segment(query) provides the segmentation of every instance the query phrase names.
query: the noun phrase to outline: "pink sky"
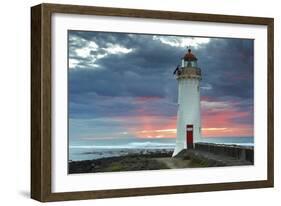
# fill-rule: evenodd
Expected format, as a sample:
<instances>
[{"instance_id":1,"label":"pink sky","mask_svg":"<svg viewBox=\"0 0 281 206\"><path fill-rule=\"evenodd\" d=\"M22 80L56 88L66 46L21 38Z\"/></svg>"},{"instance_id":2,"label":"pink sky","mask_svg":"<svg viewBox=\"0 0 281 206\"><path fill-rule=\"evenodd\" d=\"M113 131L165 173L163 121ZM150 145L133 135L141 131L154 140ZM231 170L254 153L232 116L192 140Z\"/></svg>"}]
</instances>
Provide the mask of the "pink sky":
<instances>
[{"instance_id":1,"label":"pink sky","mask_svg":"<svg viewBox=\"0 0 281 206\"><path fill-rule=\"evenodd\" d=\"M243 121L234 121L235 119L242 120L246 119L251 118L251 112L245 111L240 111L238 106L240 102L228 102L219 101L215 99L211 99L207 97L201 97L201 112L202 134L203 137L218 137L249 136L253 136L253 125L249 123L247 124L243 123ZM131 128L129 132L135 136L141 138L161 138L176 137L176 115L167 119L167 116L155 116L145 113L145 109L139 108L137 117L131 119L128 121L138 121L138 128ZM139 103L142 101L146 101L148 100L144 98L135 100Z\"/></svg>"}]
</instances>

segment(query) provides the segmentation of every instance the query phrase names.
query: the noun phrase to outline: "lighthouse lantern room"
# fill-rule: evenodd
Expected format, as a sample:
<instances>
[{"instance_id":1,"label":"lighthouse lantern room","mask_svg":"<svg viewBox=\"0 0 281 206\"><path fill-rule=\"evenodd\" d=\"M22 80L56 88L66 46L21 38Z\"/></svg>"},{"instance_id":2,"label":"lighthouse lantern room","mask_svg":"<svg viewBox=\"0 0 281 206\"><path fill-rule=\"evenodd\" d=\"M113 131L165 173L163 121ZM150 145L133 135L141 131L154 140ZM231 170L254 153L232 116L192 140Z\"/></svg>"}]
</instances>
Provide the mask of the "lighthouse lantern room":
<instances>
[{"instance_id":1,"label":"lighthouse lantern room","mask_svg":"<svg viewBox=\"0 0 281 206\"><path fill-rule=\"evenodd\" d=\"M197 64L197 58L191 51L189 48L188 51L183 57L181 61L181 67L179 64L174 73L178 82L178 102L177 125L177 129L176 146L174 151L173 156L175 156L181 151L185 149L189 149L193 148L193 143L200 141L201 137L201 128L200 105L200 82L202 78L201 75L201 70Z\"/></svg>"}]
</instances>

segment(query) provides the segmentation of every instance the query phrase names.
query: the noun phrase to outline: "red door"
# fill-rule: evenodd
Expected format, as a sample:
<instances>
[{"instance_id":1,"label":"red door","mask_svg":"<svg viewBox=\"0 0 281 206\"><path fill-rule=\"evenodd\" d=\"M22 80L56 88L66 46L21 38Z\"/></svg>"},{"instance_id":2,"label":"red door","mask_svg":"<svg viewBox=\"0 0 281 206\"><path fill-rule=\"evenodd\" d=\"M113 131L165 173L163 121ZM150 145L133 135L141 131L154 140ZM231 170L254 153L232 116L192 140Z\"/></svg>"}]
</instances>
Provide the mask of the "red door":
<instances>
[{"instance_id":1,"label":"red door","mask_svg":"<svg viewBox=\"0 0 281 206\"><path fill-rule=\"evenodd\" d=\"M186 125L186 136L187 148L193 148L193 125Z\"/></svg>"}]
</instances>

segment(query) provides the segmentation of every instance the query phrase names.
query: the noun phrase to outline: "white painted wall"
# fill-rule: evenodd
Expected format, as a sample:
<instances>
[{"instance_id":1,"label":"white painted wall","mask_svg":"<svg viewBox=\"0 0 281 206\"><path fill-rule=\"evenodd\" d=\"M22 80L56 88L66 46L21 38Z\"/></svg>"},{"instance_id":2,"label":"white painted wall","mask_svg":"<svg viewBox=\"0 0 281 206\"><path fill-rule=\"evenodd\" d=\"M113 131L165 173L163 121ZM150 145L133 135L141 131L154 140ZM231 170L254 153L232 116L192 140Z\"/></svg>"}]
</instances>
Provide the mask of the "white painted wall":
<instances>
[{"instance_id":1,"label":"white painted wall","mask_svg":"<svg viewBox=\"0 0 281 206\"><path fill-rule=\"evenodd\" d=\"M39 203L28 198L29 194L30 174L30 161L29 157L30 151L30 77L30 6L41 3L43 1L35 0L24 1L20 0L1 1L1 31L0 35L1 39L1 62L0 89L1 95L0 108L1 120L0 179L1 205L14 205L31 206L39 205ZM132 205L136 206L151 205L171 206L172 205L194 205L198 206L205 205L227 206L250 205L280 205L281 197L281 141L280 112L281 98L280 94L281 82L281 75L280 71L281 65L281 48L280 44L281 30L281 17L279 1L273 0L261 1L263 0L207 0L141 0L66 0L47 0L44 2L49 2L103 6L139 8L145 9L166 10L228 14L237 15L266 16L275 18L275 130L275 188L214 192L187 194L168 195L145 197L137 197L100 200L95 200L48 203L44 205L77 205L81 206L88 205L104 206L108 205Z\"/></svg>"},{"instance_id":2,"label":"white painted wall","mask_svg":"<svg viewBox=\"0 0 281 206\"><path fill-rule=\"evenodd\" d=\"M177 155L180 151L187 148L186 137L186 124L193 125L193 142L199 142L201 138L200 131L201 124L200 111L200 80L194 78L190 79L178 79L178 102L177 127L177 132L176 147L174 151L173 156Z\"/></svg>"}]
</instances>

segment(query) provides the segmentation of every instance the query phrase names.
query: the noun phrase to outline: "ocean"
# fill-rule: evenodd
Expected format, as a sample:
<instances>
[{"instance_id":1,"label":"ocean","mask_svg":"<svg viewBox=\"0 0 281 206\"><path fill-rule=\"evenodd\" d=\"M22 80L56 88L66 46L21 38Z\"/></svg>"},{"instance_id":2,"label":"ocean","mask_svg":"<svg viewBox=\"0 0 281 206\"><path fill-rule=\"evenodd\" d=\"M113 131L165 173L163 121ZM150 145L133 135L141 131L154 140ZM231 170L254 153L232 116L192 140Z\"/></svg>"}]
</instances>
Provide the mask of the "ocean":
<instances>
[{"instance_id":1,"label":"ocean","mask_svg":"<svg viewBox=\"0 0 281 206\"><path fill-rule=\"evenodd\" d=\"M129 138L127 139L120 139L90 140L81 140L77 141L71 140L69 146L69 161L89 160L93 159L97 159L106 157L119 156L125 155L133 153L137 153L144 150L161 150L174 151L176 138L151 138L147 139L133 138ZM202 142L228 144L242 145L247 146L254 146L254 137L206 137L202 138Z\"/></svg>"}]
</instances>

